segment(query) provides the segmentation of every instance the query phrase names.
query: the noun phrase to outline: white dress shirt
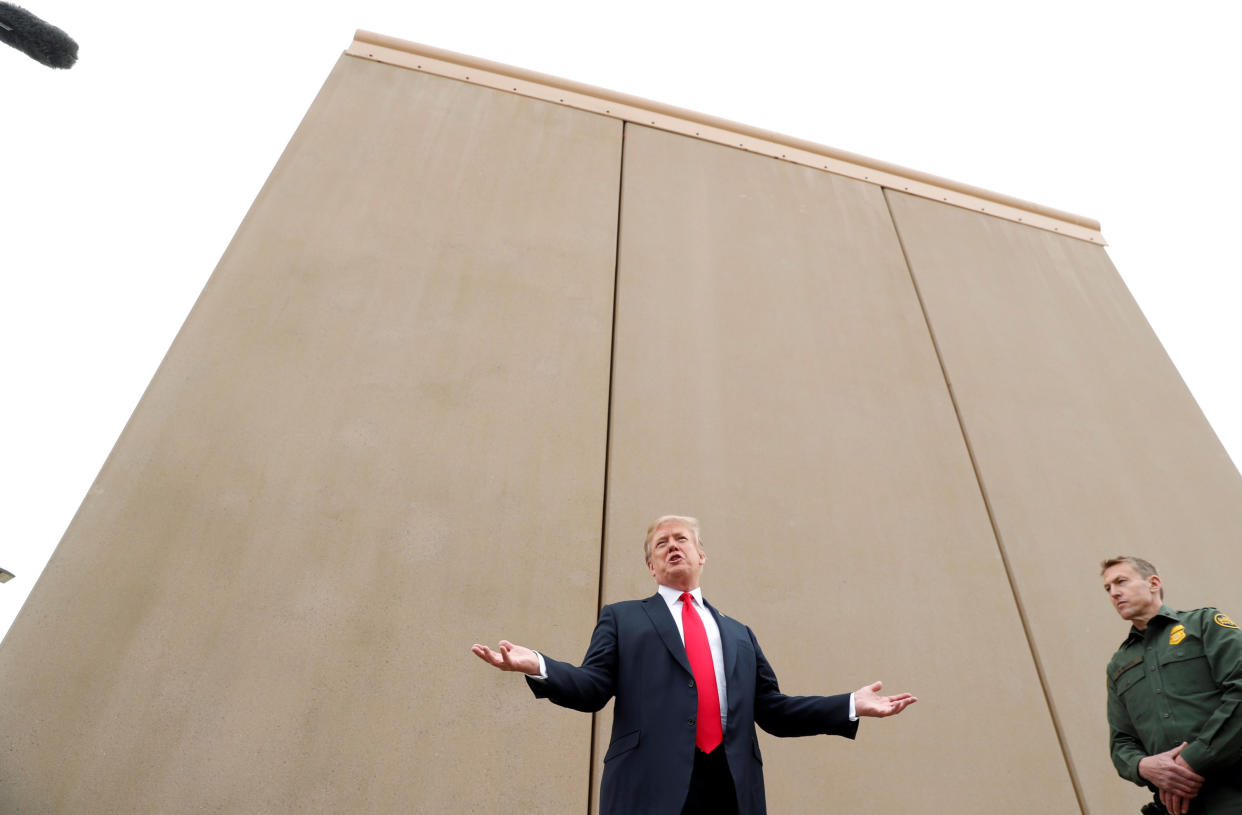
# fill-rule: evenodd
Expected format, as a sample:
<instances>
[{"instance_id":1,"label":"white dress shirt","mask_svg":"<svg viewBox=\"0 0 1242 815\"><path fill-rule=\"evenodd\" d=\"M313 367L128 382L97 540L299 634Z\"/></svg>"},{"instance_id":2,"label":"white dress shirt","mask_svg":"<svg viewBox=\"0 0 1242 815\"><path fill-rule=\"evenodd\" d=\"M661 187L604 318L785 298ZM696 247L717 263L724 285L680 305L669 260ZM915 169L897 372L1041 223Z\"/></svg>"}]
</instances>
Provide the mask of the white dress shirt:
<instances>
[{"instance_id":1,"label":"white dress shirt","mask_svg":"<svg viewBox=\"0 0 1242 815\"><path fill-rule=\"evenodd\" d=\"M694 598L693 610L700 618L705 629L712 657L720 706L722 733L727 719L726 685L724 671L723 652L719 628L714 616L703 607L701 587L697 587L689 592ZM667 605L673 617L684 646L685 638L682 615L683 611L682 591L660 584L658 592Z\"/></svg>"}]
</instances>

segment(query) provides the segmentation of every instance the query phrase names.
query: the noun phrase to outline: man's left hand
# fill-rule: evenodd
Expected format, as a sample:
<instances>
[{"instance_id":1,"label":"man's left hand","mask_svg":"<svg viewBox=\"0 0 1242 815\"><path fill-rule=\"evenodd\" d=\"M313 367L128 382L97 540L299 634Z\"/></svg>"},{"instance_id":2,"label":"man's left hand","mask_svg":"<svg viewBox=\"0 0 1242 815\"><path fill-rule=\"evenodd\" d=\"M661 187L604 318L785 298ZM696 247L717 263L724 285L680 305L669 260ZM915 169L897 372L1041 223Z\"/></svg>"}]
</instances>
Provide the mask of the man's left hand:
<instances>
[{"instance_id":1,"label":"man's left hand","mask_svg":"<svg viewBox=\"0 0 1242 815\"><path fill-rule=\"evenodd\" d=\"M882 682L877 681L854 692L855 712L858 717L886 717L898 714L907 707L917 701L916 697L908 693L899 694L894 696L881 696L877 693L882 689Z\"/></svg>"}]
</instances>

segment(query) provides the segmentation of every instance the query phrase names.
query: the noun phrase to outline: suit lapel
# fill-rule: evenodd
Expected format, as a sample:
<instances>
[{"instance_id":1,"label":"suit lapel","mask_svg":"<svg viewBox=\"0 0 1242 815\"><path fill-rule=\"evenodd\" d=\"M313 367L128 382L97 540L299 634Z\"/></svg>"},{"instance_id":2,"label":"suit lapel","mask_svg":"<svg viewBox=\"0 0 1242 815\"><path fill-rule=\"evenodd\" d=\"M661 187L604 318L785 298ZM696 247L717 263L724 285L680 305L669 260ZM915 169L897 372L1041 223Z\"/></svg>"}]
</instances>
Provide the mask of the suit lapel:
<instances>
[{"instance_id":1,"label":"suit lapel","mask_svg":"<svg viewBox=\"0 0 1242 815\"><path fill-rule=\"evenodd\" d=\"M722 615L709 603L704 600L704 604L711 613L716 621L720 634L726 687L732 687L733 683L729 682L729 678L733 675L738 649L735 641L736 633L731 626L732 620Z\"/></svg>"},{"instance_id":2,"label":"suit lapel","mask_svg":"<svg viewBox=\"0 0 1242 815\"><path fill-rule=\"evenodd\" d=\"M672 615L665 600L657 593L643 601L643 607L668 650L676 660L687 672L693 675L684 646Z\"/></svg>"}]
</instances>

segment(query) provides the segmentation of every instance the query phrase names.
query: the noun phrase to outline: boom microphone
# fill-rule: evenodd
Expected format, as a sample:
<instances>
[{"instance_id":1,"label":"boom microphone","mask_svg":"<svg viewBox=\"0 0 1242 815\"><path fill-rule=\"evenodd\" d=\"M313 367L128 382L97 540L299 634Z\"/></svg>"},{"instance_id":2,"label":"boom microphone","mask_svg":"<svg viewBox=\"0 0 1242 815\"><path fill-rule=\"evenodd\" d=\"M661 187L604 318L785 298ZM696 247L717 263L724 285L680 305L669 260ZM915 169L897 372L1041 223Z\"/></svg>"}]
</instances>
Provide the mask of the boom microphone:
<instances>
[{"instance_id":1,"label":"boom microphone","mask_svg":"<svg viewBox=\"0 0 1242 815\"><path fill-rule=\"evenodd\" d=\"M61 29L46 22L20 7L0 0L0 40L22 52L39 62L50 67L68 69L77 61L78 44Z\"/></svg>"}]
</instances>

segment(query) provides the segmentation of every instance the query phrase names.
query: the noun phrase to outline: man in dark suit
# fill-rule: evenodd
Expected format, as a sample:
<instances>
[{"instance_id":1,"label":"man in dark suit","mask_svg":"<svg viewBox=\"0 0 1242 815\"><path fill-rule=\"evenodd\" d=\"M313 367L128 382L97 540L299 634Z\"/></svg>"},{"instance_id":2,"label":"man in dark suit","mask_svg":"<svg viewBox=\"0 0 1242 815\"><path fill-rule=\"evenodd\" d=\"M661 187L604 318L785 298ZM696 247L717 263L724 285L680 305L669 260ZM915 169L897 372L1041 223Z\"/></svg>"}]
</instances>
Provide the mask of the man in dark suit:
<instances>
[{"instance_id":1,"label":"man in dark suit","mask_svg":"<svg viewBox=\"0 0 1242 815\"><path fill-rule=\"evenodd\" d=\"M476 643L471 650L498 669L524 673L535 695L571 709L594 713L615 697L612 732L600 788L601 815L763 815L766 811L761 758L754 724L777 736L836 735L854 738L860 716L891 717L917 700L912 695L880 696L880 681L847 695L798 697L783 695L751 629L703 602L698 580L707 558L700 541L698 520L683 516L662 516L650 526L644 544L647 565L658 586L656 594L643 600L614 603L603 608L582 666L576 667L503 640L496 651Z\"/></svg>"}]
</instances>

